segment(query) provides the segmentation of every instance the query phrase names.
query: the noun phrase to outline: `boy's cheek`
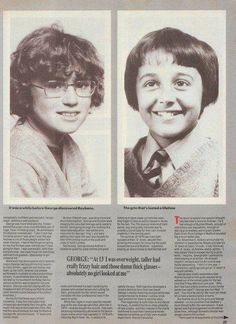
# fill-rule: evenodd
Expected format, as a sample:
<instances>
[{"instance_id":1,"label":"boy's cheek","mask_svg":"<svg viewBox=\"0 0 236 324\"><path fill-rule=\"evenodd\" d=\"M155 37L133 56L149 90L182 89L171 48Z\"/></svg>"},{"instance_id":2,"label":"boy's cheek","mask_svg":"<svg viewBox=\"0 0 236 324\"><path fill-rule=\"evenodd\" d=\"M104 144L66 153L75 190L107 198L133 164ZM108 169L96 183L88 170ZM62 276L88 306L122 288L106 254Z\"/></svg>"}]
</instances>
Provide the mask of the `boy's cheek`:
<instances>
[{"instance_id":1,"label":"boy's cheek","mask_svg":"<svg viewBox=\"0 0 236 324\"><path fill-rule=\"evenodd\" d=\"M157 99L146 95L142 95L144 96L138 98L138 105L139 111L142 110L150 110L150 108L151 108L157 103Z\"/></svg>"},{"instance_id":2,"label":"boy's cheek","mask_svg":"<svg viewBox=\"0 0 236 324\"><path fill-rule=\"evenodd\" d=\"M140 116L143 121L148 127L149 129L152 124L154 122L152 121L152 117L151 115L146 113L147 114L144 114L140 113Z\"/></svg>"}]
</instances>

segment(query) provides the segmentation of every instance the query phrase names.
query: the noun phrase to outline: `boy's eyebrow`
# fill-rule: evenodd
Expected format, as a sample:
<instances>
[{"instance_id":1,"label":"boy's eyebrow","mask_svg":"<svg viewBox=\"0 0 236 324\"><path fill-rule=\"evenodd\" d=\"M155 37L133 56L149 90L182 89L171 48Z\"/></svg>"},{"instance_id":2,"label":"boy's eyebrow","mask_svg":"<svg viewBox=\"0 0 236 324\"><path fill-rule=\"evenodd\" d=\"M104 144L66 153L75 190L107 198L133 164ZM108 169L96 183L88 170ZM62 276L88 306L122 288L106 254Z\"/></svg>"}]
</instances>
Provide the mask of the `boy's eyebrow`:
<instances>
[{"instance_id":1,"label":"boy's eyebrow","mask_svg":"<svg viewBox=\"0 0 236 324\"><path fill-rule=\"evenodd\" d=\"M139 78L139 82L140 81L144 78L147 77L155 77L158 75L155 73L147 73L143 75Z\"/></svg>"},{"instance_id":2,"label":"boy's eyebrow","mask_svg":"<svg viewBox=\"0 0 236 324\"><path fill-rule=\"evenodd\" d=\"M180 72L175 75L178 77L182 77L180 76L187 77L185 76L192 78L190 79L194 80L192 75L188 73L186 73Z\"/></svg>"},{"instance_id":3,"label":"boy's eyebrow","mask_svg":"<svg viewBox=\"0 0 236 324\"><path fill-rule=\"evenodd\" d=\"M177 77L187 77L185 76L192 78L190 79L194 80L191 74L181 72L177 72L174 76L174 78ZM139 78L139 82L140 81L144 78L146 77L150 77L155 78L153 77L158 77L158 73L147 73L143 75Z\"/></svg>"}]
</instances>

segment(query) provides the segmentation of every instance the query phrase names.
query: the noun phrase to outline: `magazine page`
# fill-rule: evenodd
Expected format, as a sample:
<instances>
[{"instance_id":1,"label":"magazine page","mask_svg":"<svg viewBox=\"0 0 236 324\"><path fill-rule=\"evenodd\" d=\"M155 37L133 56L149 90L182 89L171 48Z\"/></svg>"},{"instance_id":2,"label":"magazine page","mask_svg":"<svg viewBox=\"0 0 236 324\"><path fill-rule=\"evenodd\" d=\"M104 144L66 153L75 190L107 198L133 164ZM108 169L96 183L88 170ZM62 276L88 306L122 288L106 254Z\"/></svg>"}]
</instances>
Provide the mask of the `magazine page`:
<instances>
[{"instance_id":1,"label":"magazine page","mask_svg":"<svg viewBox=\"0 0 236 324\"><path fill-rule=\"evenodd\" d=\"M233 104L235 96L235 21L236 7L234 1L180 1L90 1L86 3L80 0L68 2L41 1L1 2L1 25L2 133L2 159L0 267L0 324L54 323L59 324L87 323L194 324L234 324L236 320L235 300L236 282L236 233L234 193L235 171L235 137Z\"/></svg>"}]
</instances>

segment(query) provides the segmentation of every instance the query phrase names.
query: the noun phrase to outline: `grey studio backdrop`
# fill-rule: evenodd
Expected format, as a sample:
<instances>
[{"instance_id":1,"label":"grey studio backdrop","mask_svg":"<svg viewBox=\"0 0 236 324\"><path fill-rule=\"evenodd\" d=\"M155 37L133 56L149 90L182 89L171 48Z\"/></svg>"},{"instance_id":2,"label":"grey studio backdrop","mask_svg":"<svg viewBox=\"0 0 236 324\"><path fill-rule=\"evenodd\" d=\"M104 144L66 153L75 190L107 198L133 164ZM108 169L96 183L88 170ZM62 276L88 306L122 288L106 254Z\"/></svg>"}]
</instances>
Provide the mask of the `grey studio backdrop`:
<instances>
[{"instance_id":1,"label":"grey studio backdrop","mask_svg":"<svg viewBox=\"0 0 236 324\"><path fill-rule=\"evenodd\" d=\"M172 224L174 215L189 216L225 216L229 225L235 229L236 225L235 214L236 210L235 203L235 196L236 170L235 166L236 156L235 108L236 96L235 86L236 84L236 62L235 64L236 50L235 46L236 32L235 24L236 18L236 1L218 0L201 0L197 1L193 0L179 1L178 0L150 1L131 0L129 1L89 0L86 2L82 0L73 0L69 1L61 0L53 1L17 0L13 1L1 0L1 10L111 10L112 31L111 36L112 41L111 52L111 115L112 119L111 172L112 205L107 205L93 206L93 210L82 211L78 210L57 210L45 211L42 206L33 210L34 215L44 216L46 212L56 217L67 215L79 215L83 214L87 216L112 216L113 220L120 216L144 216L145 213L149 216L163 216L168 218L171 226ZM124 205L117 205L117 108L117 85L116 83L117 77L117 38L117 10L226 10L226 47L227 51L226 60L227 91L226 100L227 108L226 121L227 137L226 176L226 205L211 205L207 206L195 205L178 205L172 210L153 210L143 211L142 209L133 211L124 209ZM226 264L229 268L228 281L225 282L226 290L231 287L232 296L228 293L227 300L228 302L225 308L229 317L229 323L235 323L236 315L236 310L233 311L233 305L235 298L232 290L236 291L235 283L231 281L233 273L231 273L231 259L233 251L233 245L229 244L226 247L227 254L225 260ZM29 209L19 209L17 210L9 209L9 206L1 204L1 215L19 215L30 216L33 211ZM116 253L115 239L110 240L111 245L110 254ZM3 144L4 139L3 132L3 127L1 127L1 147ZM3 90L1 86L0 91L2 106L3 104ZM116 222L114 221L112 227L112 231L116 231ZM4 83L1 63L1 81ZM1 168L3 163L2 148L1 150ZM1 50L1 62L3 61L3 56L2 45ZM1 45L3 42L3 34L1 29ZM1 203L2 199L3 188L1 184ZM3 27L2 11L1 13L1 26ZM234 230L233 232L234 236L233 240L235 241L236 235ZM97 256L102 253L97 252Z\"/></svg>"}]
</instances>

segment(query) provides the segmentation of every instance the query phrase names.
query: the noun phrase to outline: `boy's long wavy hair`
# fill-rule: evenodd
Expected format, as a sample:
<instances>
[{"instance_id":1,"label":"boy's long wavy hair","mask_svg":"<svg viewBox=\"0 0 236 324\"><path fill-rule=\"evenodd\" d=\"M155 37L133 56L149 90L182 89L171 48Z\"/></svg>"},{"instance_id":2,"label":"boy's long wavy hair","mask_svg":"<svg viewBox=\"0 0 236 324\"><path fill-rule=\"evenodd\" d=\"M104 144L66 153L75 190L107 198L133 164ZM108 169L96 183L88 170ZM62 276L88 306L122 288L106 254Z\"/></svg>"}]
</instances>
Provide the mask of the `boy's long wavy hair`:
<instances>
[{"instance_id":1,"label":"boy's long wavy hair","mask_svg":"<svg viewBox=\"0 0 236 324\"><path fill-rule=\"evenodd\" d=\"M51 79L55 79L57 75L63 75L67 77L74 72L82 79L94 80L96 83L96 88L91 100L91 106L98 107L102 103L104 94L104 72L103 67L96 50L92 43L80 37L64 33L62 28L58 24L54 24L50 27L45 27L37 29L28 35L21 41L16 50L11 56L11 66L10 71L11 81L10 104L11 114L15 114L25 119L32 105L32 98L30 84L33 80L45 81Z\"/></svg>"}]
</instances>

